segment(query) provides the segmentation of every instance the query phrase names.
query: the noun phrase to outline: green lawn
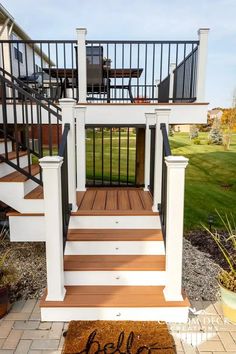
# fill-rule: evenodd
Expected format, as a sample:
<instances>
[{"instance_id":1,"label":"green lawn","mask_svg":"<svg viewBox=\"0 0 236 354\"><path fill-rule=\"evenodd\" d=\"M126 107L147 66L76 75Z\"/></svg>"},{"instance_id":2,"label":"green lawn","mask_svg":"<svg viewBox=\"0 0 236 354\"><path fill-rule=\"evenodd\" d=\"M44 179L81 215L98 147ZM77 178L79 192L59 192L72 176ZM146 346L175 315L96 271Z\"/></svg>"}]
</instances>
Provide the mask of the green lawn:
<instances>
[{"instance_id":1,"label":"green lawn","mask_svg":"<svg viewBox=\"0 0 236 354\"><path fill-rule=\"evenodd\" d=\"M185 206L185 229L201 228L201 223L207 224L207 219L209 214L215 215L215 209L222 213L232 213L236 215L236 135L233 136L232 144L229 151L224 151L223 146L207 145L207 133L200 133L201 145L194 145L189 139L188 134L184 133L176 133L174 137L170 137L171 148L174 155L183 155L189 159L189 164L186 170L186 183Z\"/></svg>"}]
</instances>

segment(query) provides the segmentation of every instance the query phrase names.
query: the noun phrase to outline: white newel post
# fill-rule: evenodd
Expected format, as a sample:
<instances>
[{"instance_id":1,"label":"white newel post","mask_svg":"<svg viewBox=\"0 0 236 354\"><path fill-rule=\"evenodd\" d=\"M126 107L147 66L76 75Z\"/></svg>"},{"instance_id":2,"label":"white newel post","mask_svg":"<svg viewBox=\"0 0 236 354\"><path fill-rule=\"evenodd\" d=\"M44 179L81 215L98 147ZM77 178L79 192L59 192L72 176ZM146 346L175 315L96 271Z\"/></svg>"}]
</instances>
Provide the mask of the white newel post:
<instances>
[{"instance_id":1,"label":"white newel post","mask_svg":"<svg viewBox=\"0 0 236 354\"><path fill-rule=\"evenodd\" d=\"M157 104L159 95L159 89L160 79L156 79L155 82L155 99L156 97L157 101L155 101Z\"/></svg>"},{"instance_id":2,"label":"white newel post","mask_svg":"<svg viewBox=\"0 0 236 354\"><path fill-rule=\"evenodd\" d=\"M77 106L76 109L76 135L77 157L77 191L86 191L86 142L85 125L85 121L86 107L81 107Z\"/></svg>"},{"instance_id":3,"label":"white newel post","mask_svg":"<svg viewBox=\"0 0 236 354\"><path fill-rule=\"evenodd\" d=\"M162 161L163 145L163 141L162 132L160 128L161 123L165 123L168 131L168 127L170 111L169 109L157 109L156 112L156 123L155 150L154 174L154 180L153 201L153 205L152 209L155 213L156 212L158 211L158 206L161 202L161 198L162 178Z\"/></svg>"},{"instance_id":4,"label":"white newel post","mask_svg":"<svg viewBox=\"0 0 236 354\"><path fill-rule=\"evenodd\" d=\"M66 291L64 285L63 251L63 237L62 214L61 178L61 166L63 162L63 158L58 156L48 156L40 159L40 165L43 171L44 191L44 204L45 222L46 244L47 281L47 296L46 300L51 301L63 301Z\"/></svg>"},{"instance_id":5,"label":"white newel post","mask_svg":"<svg viewBox=\"0 0 236 354\"><path fill-rule=\"evenodd\" d=\"M72 211L77 211L76 188L76 156L75 133L75 109L76 101L73 99L66 98L59 101L62 112L62 122L63 128L66 123L70 123L70 128L67 139L67 150L68 172L68 184L69 202L72 206Z\"/></svg>"},{"instance_id":6,"label":"white newel post","mask_svg":"<svg viewBox=\"0 0 236 354\"><path fill-rule=\"evenodd\" d=\"M208 41L209 29L199 29L198 33L199 39L198 57L197 66L197 72L196 93L196 97L198 102L204 102L205 100L205 89L206 73L207 59L208 45Z\"/></svg>"},{"instance_id":7,"label":"white newel post","mask_svg":"<svg viewBox=\"0 0 236 354\"><path fill-rule=\"evenodd\" d=\"M170 76L169 91L169 101L173 103L174 86L174 71L176 67L176 64L175 63L171 63L170 66Z\"/></svg>"},{"instance_id":8,"label":"white newel post","mask_svg":"<svg viewBox=\"0 0 236 354\"><path fill-rule=\"evenodd\" d=\"M78 28L77 30L76 28L77 34L77 50L78 70L78 87L79 99L79 103L86 103L87 97L87 73L86 52L86 38L87 30L84 28Z\"/></svg>"},{"instance_id":9,"label":"white newel post","mask_svg":"<svg viewBox=\"0 0 236 354\"><path fill-rule=\"evenodd\" d=\"M166 212L166 285L164 289L164 296L167 301L178 301L183 299L182 294L182 262L183 240L183 231L184 209L184 199L185 177L185 169L188 163L188 159L181 156L169 156L164 159L167 166L167 189Z\"/></svg>"}]
</instances>

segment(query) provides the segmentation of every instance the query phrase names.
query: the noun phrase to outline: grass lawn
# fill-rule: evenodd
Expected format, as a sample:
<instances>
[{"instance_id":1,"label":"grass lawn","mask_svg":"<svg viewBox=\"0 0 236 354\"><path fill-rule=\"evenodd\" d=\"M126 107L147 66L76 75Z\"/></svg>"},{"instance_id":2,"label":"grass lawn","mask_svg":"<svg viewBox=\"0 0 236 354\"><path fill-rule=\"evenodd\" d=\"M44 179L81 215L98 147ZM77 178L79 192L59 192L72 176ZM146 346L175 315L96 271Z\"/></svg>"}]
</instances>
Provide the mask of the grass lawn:
<instances>
[{"instance_id":1,"label":"grass lawn","mask_svg":"<svg viewBox=\"0 0 236 354\"><path fill-rule=\"evenodd\" d=\"M207 133L200 133L201 145L195 145L190 141L187 133L176 133L174 137L170 137L170 141L173 155L183 155L189 159L189 164L186 170L186 183L185 206L185 230L201 227L201 223L207 224L207 219L209 214L215 215L215 209L222 213L232 213L236 216L236 135L233 136L232 143L229 151L224 151L223 146L207 145Z\"/></svg>"}]
</instances>

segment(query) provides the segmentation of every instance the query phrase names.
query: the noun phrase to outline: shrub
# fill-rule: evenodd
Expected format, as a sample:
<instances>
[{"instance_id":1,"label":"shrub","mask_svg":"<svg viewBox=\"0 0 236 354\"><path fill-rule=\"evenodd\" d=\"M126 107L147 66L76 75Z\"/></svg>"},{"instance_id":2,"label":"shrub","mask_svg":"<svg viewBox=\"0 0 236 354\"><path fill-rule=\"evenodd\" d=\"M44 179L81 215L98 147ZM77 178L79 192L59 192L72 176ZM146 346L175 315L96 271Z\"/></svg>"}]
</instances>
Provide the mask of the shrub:
<instances>
[{"instance_id":1,"label":"shrub","mask_svg":"<svg viewBox=\"0 0 236 354\"><path fill-rule=\"evenodd\" d=\"M196 145L201 145L201 140L199 138L195 138L194 140L193 138L193 143Z\"/></svg>"},{"instance_id":2,"label":"shrub","mask_svg":"<svg viewBox=\"0 0 236 354\"><path fill-rule=\"evenodd\" d=\"M216 118L214 121L214 122L210 131L208 139L209 143L209 144L218 145L222 145L223 143L223 138L220 127L220 120Z\"/></svg>"},{"instance_id":3,"label":"shrub","mask_svg":"<svg viewBox=\"0 0 236 354\"><path fill-rule=\"evenodd\" d=\"M190 140L197 138L199 134L198 135L199 131L199 130L196 125L192 125L190 126L190 130L189 134Z\"/></svg>"}]
</instances>

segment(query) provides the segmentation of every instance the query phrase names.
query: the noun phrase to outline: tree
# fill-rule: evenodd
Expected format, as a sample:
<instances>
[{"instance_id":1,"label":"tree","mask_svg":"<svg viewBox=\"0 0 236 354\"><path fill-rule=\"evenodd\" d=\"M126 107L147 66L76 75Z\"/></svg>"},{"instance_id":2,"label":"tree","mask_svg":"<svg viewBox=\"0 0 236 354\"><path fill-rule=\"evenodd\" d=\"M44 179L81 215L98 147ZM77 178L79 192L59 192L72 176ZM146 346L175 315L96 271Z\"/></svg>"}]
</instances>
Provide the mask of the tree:
<instances>
[{"instance_id":1,"label":"tree","mask_svg":"<svg viewBox=\"0 0 236 354\"><path fill-rule=\"evenodd\" d=\"M191 125L190 127L189 136L190 140L194 139L198 137L199 130L196 125Z\"/></svg>"},{"instance_id":2,"label":"tree","mask_svg":"<svg viewBox=\"0 0 236 354\"><path fill-rule=\"evenodd\" d=\"M223 112L223 114L221 120L221 125L223 133L223 139L225 148L227 151L230 147L232 136L232 134L235 130L236 132L236 95L234 95L233 99L233 103L232 108L226 109Z\"/></svg>"},{"instance_id":3,"label":"tree","mask_svg":"<svg viewBox=\"0 0 236 354\"><path fill-rule=\"evenodd\" d=\"M222 145L223 143L223 138L220 127L221 125L220 119L219 118L215 118L211 129L209 135L209 143L215 145Z\"/></svg>"}]
</instances>

